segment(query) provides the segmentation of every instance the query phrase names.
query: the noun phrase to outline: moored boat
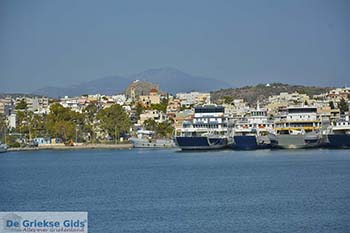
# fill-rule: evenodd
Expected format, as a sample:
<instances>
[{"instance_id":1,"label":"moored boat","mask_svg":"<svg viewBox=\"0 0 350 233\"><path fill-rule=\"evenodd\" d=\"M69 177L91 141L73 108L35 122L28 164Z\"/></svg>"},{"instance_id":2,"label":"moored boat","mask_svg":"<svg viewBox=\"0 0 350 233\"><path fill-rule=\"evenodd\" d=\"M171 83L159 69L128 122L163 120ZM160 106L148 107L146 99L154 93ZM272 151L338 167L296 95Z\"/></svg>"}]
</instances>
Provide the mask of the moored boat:
<instances>
[{"instance_id":1,"label":"moored boat","mask_svg":"<svg viewBox=\"0 0 350 233\"><path fill-rule=\"evenodd\" d=\"M133 137L129 138L129 140L133 145L134 148L171 148L175 147L173 140L169 139L160 139L154 138L154 133L153 131L145 130L140 130L138 131L137 132L137 137Z\"/></svg>"},{"instance_id":2,"label":"moored boat","mask_svg":"<svg viewBox=\"0 0 350 233\"><path fill-rule=\"evenodd\" d=\"M0 153L6 152L7 150L7 145L2 143L1 141L0 144Z\"/></svg>"}]
</instances>

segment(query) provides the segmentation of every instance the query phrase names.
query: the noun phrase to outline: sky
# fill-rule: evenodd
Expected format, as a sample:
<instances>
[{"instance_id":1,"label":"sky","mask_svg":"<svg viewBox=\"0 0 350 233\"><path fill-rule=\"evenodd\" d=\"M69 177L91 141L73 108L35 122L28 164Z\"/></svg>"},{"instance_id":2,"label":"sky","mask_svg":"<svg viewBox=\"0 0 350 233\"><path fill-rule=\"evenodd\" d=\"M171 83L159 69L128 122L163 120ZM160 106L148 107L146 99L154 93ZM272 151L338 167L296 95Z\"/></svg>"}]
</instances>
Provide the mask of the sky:
<instances>
[{"instance_id":1,"label":"sky","mask_svg":"<svg viewBox=\"0 0 350 233\"><path fill-rule=\"evenodd\" d=\"M279 82L295 84L330 86L350 86L350 0L251 0L231 1L151 0L144 1L68 0L0 0L0 92L20 92L29 93L45 86L67 86L112 75L129 75L153 68L173 67L188 73L226 81L234 87L264 83Z\"/></svg>"}]
</instances>

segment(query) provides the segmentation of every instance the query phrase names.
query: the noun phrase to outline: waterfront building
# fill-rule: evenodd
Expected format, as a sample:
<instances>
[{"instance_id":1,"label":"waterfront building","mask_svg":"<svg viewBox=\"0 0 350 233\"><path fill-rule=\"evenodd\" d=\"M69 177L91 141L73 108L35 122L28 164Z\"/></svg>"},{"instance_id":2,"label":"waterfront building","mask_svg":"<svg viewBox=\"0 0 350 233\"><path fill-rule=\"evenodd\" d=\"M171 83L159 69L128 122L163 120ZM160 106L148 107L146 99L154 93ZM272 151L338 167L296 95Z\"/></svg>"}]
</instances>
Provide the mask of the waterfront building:
<instances>
[{"instance_id":1,"label":"waterfront building","mask_svg":"<svg viewBox=\"0 0 350 233\"><path fill-rule=\"evenodd\" d=\"M26 110L29 111L36 113L40 113L38 114L44 113L47 111L49 104L49 99L46 97L36 97L38 96L33 97L29 97L23 96L25 97L17 97L15 100L15 105L17 105L21 102L24 101L26 104Z\"/></svg>"},{"instance_id":2,"label":"waterfront building","mask_svg":"<svg viewBox=\"0 0 350 233\"><path fill-rule=\"evenodd\" d=\"M301 105L307 103L307 105L311 105L313 104L313 100L311 100L309 96L305 94L300 94L297 92L291 93L291 94L286 92L282 92L278 95L274 95L269 97L268 100L266 107L270 113L274 114L278 113L280 109L284 109L288 107L288 106L297 105Z\"/></svg>"},{"instance_id":3,"label":"waterfront building","mask_svg":"<svg viewBox=\"0 0 350 233\"><path fill-rule=\"evenodd\" d=\"M174 125L175 131L180 131L182 129L184 122L192 122L192 121L194 117L194 111L191 109L187 109L176 113L176 115L174 121Z\"/></svg>"},{"instance_id":4,"label":"waterfront building","mask_svg":"<svg viewBox=\"0 0 350 233\"><path fill-rule=\"evenodd\" d=\"M83 104L81 104L79 100L81 98L79 97L71 97L65 96L65 97L60 99L60 104L64 107L70 108L70 109L74 111L79 112L81 113L83 108Z\"/></svg>"},{"instance_id":5,"label":"waterfront building","mask_svg":"<svg viewBox=\"0 0 350 233\"><path fill-rule=\"evenodd\" d=\"M13 100L10 96L6 96L8 97L2 98L0 100L0 114L2 114L6 116L8 116L15 111L15 104Z\"/></svg>"},{"instance_id":6,"label":"waterfront building","mask_svg":"<svg viewBox=\"0 0 350 233\"><path fill-rule=\"evenodd\" d=\"M175 97L181 101L181 106L185 107L189 107L197 105L210 104L210 93L195 92L192 92L188 93L177 93Z\"/></svg>"},{"instance_id":7,"label":"waterfront building","mask_svg":"<svg viewBox=\"0 0 350 233\"><path fill-rule=\"evenodd\" d=\"M181 109L181 101L178 99L171 99L168 101L167 110L166 108L166 113L168 118L174 118L176 117L176 113L180 111Z\"/></svg>"},{"instance_id":8,"label":"waterfront building","mask_svg":"<svg viewBox=\"0 0 350 233\"><path fill-rule=\"evenodd\" d=\"M17 125L17 115L16 113L12 113L7 117L8 123L9 130L10 129L16 129Z\"/></svg>"},{"instance_id":9,"label":"waterfront building","mask_svg":"<svg viewBox=\"0 0 350 233\"><path fill-rule=\"evenodd\" d=\"M138 124L141 125L143 125L145 121L150 119L155 121L159 123L164 122L166 120L166 116L165 113L162 112L157 110L145 110L144 113L140 114L140 119L138 120Z\"/></svg>"},{"instance_id":10,"label":"waterfront building","mask_svg":"<svg viewBox=\"0 0 350 233\"><path fill-rule=\"evenodd\" d=\"M333 100L337 102L341 100L343 97L346 100L350 99L350 87L346 87L342 88L337 88L330 91L326 94L327 98Z\"/></svg>"},{"instance_id":11,"label":"waterfront building","mask_svg":"<svg viewBox=\"0 0 350 233\"><path fill-rule=\"evenodd\" d=\"M229 117L230 118L239 118L244 116L248 113L250 109L246 102L242 99L235 99L229 104L223 104L223 106L225 109L225 115Z\"/></svg>"},{"instance_id":12,"label":"waterfront building","mask_svg":"<svg viewBox=\"0 0 350 233\"><path fill-rule=\"evenodd\" d=\"M122 94L118 94L120 95L113 95L112 98L115 102L116 104L123 105L126 103L126 95Z\"/></svg>"},{"instance_id":13,"label":"waterfront building","mask_svg":"<svg viewBox=\"0 0 350 233\"><path fill-rule=\"evenodd\" d=\"M143 104L142 105L146 107L150 107L153 104L160 104L160 100L161 98L160 94L159 94L157 89L151 89L149 93L149 95L140 95L139 98L139 102Z\"/></svg>"}]
</instances>

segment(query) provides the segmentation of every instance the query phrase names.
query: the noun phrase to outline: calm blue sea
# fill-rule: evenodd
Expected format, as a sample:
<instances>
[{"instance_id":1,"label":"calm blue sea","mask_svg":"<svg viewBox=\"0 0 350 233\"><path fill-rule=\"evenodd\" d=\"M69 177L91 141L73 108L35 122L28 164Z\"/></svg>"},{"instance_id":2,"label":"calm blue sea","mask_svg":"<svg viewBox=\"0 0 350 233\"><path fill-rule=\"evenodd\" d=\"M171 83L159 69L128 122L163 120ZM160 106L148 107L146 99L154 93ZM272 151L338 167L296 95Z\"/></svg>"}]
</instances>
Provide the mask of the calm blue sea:
<instances>
[{"instance_id":1,"label":"calm blue sea","mask_svg":"<svg viewBox=\"0 0 350 233\"><path fill-rule=\"evenodd\" d=\"M82 151L59 151L15 152L0 154L0 211L89 211L89 232L188 232L192 233L213 232L240 232L244 233L265 232L315 232L319 233L342 232L350 232L350 150L319 150L233 151L203 152L177 152L173 150L86 150Z\"/></svg>"}]
</instances>

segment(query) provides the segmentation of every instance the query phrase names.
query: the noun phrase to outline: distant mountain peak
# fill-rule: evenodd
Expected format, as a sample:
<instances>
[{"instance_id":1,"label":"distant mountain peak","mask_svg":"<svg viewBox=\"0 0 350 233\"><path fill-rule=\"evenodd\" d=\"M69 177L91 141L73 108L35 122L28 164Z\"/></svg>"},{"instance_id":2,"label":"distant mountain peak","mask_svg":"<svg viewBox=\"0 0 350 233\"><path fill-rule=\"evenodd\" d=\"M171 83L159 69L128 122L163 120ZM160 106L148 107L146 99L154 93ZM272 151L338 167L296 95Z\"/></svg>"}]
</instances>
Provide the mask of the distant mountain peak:
<instances>
[{"instance_id":1,"label":"distant mountain peak","mask_svg":"<svg viewBox=\"0 0 350 233\"><path fill-rule=\"evenodd\" d=\"M133 81L138 80L144 81L160 85L161 90L174 94L180 92L188 92L193 90L200 91L211 91L223 88L227 88L232 87L227 83L219 80L188 74L176 68L170 67L163 67L159 68L152 68L136 74L125 77L115 75L113 76L109 76L94 80L85 82L67 87L47 87L39 89L33 93L35 94L44 95L51 97L76 96L84 94L94 94L98 93L111 95L112 94L122 93Z\"/></svg>"}]
</instances>

